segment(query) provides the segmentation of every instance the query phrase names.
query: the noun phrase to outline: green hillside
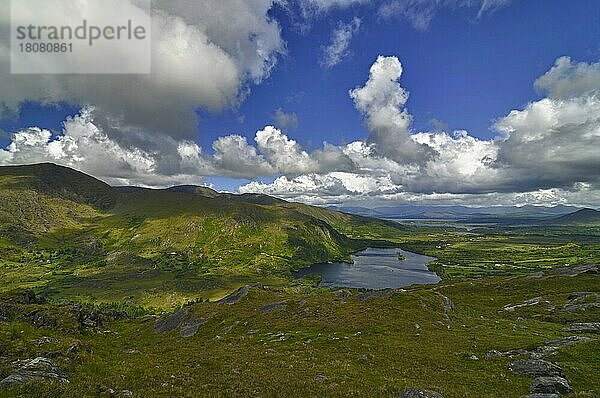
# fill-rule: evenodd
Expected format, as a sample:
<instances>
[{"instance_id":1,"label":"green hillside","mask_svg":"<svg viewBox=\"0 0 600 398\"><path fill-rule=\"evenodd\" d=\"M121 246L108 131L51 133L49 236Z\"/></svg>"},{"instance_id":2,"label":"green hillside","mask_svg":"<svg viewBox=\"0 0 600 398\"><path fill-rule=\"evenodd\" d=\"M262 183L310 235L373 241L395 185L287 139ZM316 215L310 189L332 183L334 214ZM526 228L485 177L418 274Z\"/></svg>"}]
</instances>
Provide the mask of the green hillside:
<instances>
[{"instance_id":1,"label":"green hillside","mask_svg":"<svg viewBox=\"0 0 600 398\"><path fill-rule=\"evenodd\" d=\"M0 247L6 280L20 286L41 288L53 294L91 299L134 297L133 303L159 306L176 304L200 296L217 297L251 280L258 279L278 284L293 269L319 262L348 261L350 253L366 247L368 243L365 239L353 239L344 233L342 225L380 223L375 221L309 206L290 203L263 195L241 195L221 194L204 187L182 186L159 190L123 187L113 188L85 174L52 163L28 166L0 167ZM164 295L174 295L168 301Z\"/></svg>"},{"instance_id":2,"label":"green hillside","mask_svg":"<svg viewBox=\"0 0 600 398\"><path fill-rule=\"evenodd\" d=\"M600 260L600 229L586 225L498 226L471 229L410 226L357 216L255 194L245 195L222 194L205 187L181 186L158 190L130 187L111 187L89 176L64 167L45 165L0 168L0 380L11 376L25 361L43 357L45 365L58 367L56 375L70 379L68 383L35 381L25 385L0 386L0 396L78 397L83 396L397 396L406 386L440 391L444 397L515 397L525 395L533 379L507 369L514 361L538 357L556 362L578 397L598 397L599 348L597 334L600 299L597 264ZM436 257L428 266L445 279L440 284L374 291L319 288L316 279L295 279L290 271L314 263L349 259L349 254L368 246L395 246Z\"/></svg>"},{"instance_id":3,"label":"green hillside","mask_svg":"<svg viewBox=\"0 0 600 398\"><path fill-rule=\"evenodd\" d=\"M559 217L549 221L549 223L557 225L589 225L600 226L600 211L588 208L584 208L575 212Z\"/></svg>"}]
</instances>

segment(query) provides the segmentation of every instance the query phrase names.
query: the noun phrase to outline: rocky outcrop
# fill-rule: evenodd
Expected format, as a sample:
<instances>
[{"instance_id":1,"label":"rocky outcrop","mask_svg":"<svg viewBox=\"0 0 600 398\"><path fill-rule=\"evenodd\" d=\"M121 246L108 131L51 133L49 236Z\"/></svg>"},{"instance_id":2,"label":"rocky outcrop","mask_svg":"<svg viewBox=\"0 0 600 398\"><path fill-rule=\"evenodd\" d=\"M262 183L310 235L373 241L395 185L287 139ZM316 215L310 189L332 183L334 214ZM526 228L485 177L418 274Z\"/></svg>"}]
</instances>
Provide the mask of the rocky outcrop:
<instances>
[{"instance_id":1,"label":"rocky outcrop","mask_svg":"<svg viewBox=\"0 0 600 398\"><path fill-rule=\"evenodd\" d=\"M111 309L99 309L91 305L77 303L68 301L64 302L59 305L60 311L55 310L49 306L44 298L37 295L32 290L28 290L6 299L0 303L0 317L6 319L6 321L16 320L28 323L38 328L56 328L64 330L70 330L77 329L81 327L86 328L97 327L101 326L105 323L128 318L128 314L123 311L119 311Z\"/></svg>"},{"instance_id":2,"label":"rocky outcrop","mask_svg":"<svg viewBox=\"0 0 600 398\"><path fill-rule=\"evenodd\" d=\"M544 360L534 359L527 360L520 360L513 362L509 365L509 370L513 372L521 375L538 376L562 376L563 372L562 368L555 364Z\"/></svg>"},{"instance_id":3,"label":"rocky outcrop","mask_svg":"<svg viewBox=\"0 0 600 398\"><path fill-rule=\"evenodd\" d=\"M454 303L446 296L439 292L436 292L436 295L442 299L442 301L444 309L444 317L447 323L452 323L452 320L449 314L450 313L455 310L454 309Z\"/></svg>"},{"instance_id":4,"label":"rocky outcrop","mask_svg":"<svg viewBox=\"0 0 600 398\"><path fill-rule=\"evenodd\" d=\"M51 360L44 357L36 357L38 358L21 361L18 362L18 369L7 377L0 381L0 384L5 385L25 384L30 381L36 380L55 381L63 383L68 383L69 381L65 372L61 369Z\"/></svg>"},{"instance_id":5,"label":"rocky outcrop","mask_svg":"<svg viewBox=\"0 0 600 398\"><path fill-rule=\"evenodd\" d=\"M592 322L588 323L573 323L569 325L564 330L568 332L579 333L600 334L600 322Z\"/></svg>"},{"instance_id":6,"label":"rocky outcrop","mask_svg":"<svg viewBox=\"0 0 600 398\"><path fill-rule=\"evenodd\" d=\"M167 333L177 329L182 324L184 319L189 312L189 308L184 308L179 310L174 313L164 317L156 320L154 326L154 331L157 333Z\"/></svg>"},{"instance_id":7,"label":"rocky outcrop","mask_svg":"<svg viewBox=\"0 0 600 398\"><path fill-rule=\"evenodd\" d=\"M502 309L503 311L512 312L519 308L520 308L537 305L542 304L549 304L549 302L545 300L544 301L542 297L537 297L530 299L523 302L523 303L511 305L512 304L505 305Z\"/></svg>"},{"instance_id":8,"label":"rocky outcrop","mask_svg":"<svg viewBox=\"0 0 600 398\"><path fill-rule=\"evenodd\" d=\"M197 332L200 326L206 322L207 318L195 317L181 325L180 332L180 337L186 338L193 337Z\"/></svg>"},{"instance_id":9,"label":"rocky outcrop","mask_svg":"<svg viewBox=\"0 0 600 398\"><path fill-rule=\"evenodd\" d=\"M554 355L560 348L569 346L583 342L586 342L591 340L590 338L578 336L571 336L567 337L546 342L545 345L538 347L529 353L532 359L539 359L543 358L547 356Z\"/></svg>"},{"instance_id":10,"label":"rocky outcrop","mask_svg":"<svg viewBox=\"0 0 600 398\"><path fill-rule=\"evenodd\" d=\"M440 393L434 391L426 390L415 388L406 388L399 393L399 398L444 398Z\"/></svg>"},{"instance_id":11,"label":"rocky outcrop","mask_svg":"<svg viewBox=\"0 0 600 398\"><path fill-rule=\"evenodd\" d=\"M219 304L223 304L232 305L238 302L244 297L248 294L250 287L249 285L246 285L216 302Z\"/></svg>"},{"instance_id":12,"label":"rocky outcrop","mask_svg":"<svg viewBox=\"0 0 600 398\"><path fill-rule=\"evenodd\" d=\"M571 388L568 381L564 378L557 376L552 376L550 377L539 377L533 380L530 387L530 392L535 393L542 393L565 394L570 392Z\"/></svg>"},{"instance_id":13,"label":"rocky outcrop","mask_svg":"<svg viewBox=\"0 0 600 398\"><path fill-rule=\"evenodd\" d=\"M590 341L592 338L579 336L571 336L567 337L546 342L547 343L532 350L528 350L523 348L506 351L490 350L484 356L487 360L496 357L512 357L522 355L529 355L531 359L540 359L546 356L556 353L561 347L565 347L584 342Z\"/></svg>"},{"instance_id":14,"label":"rocky outcrop","mask_svg":"<svg viewBox=\"0 0 600 398\"><path fill-rule=\"evenodd\" d=\"M171 332L177 329L180 329L180 336L184 338L193 337L197 332L200 326L205 323L208 319L191 314L189 308L186 307L162 318L156 320L154 326L154 331L157 333L166 333Z\"/></svg>"},{"instance_id":15,"label":"rocky outcrop","mask_svg":"<svg viewBox=\"0 0 600 398\"><path fill-rule=\"evenodd\" d=\"M30 305L38 305L45 304L46 300L31 290L27 290L5 299L0 302L0 320L7 322L13 320ZM25 319L25 321L29 321Z\"/></svg>"},{"instance_id":16,"label":"rocky outcrop","mask_svg":"<svg viewBox=\"0 0 600 398\"><path fill-rule=\"evenodd\" d=\"M596 308L600 308L600 293L592 292L574 292L569 295L565 304L562 311L571 312L576 312L585 311L589 309Z\"/></svg>"}]
</instances>

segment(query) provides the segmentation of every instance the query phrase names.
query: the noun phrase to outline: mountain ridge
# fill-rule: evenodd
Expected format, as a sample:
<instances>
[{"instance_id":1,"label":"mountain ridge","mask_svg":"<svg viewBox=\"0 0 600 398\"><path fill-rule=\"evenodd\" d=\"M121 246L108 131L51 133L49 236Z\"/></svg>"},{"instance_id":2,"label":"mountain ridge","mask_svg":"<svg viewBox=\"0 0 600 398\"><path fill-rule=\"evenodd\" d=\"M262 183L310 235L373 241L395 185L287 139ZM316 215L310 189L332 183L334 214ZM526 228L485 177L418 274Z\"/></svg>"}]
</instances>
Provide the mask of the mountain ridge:
<instances>
[{"instance_id":1,"label":"mountain ridge","mask_svg":"<svg viewBox=\"0 0 600 398\"><path fill-rule=\"evenodd\" d=\"M584 208L572 213L567 214L553 219L549 221L549 223L562 225L563 224L600 224L600 212L594 209L588 208Z\"/></svg>"}]
</instances>

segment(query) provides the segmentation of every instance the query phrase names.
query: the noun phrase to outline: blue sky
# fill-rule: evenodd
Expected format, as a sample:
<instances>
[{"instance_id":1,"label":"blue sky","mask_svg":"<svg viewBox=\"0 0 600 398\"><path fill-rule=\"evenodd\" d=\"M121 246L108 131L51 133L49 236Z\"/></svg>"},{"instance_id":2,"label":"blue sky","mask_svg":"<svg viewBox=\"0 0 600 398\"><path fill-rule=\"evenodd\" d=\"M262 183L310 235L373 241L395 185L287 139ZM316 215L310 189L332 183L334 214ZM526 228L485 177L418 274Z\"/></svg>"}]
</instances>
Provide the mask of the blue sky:
<instances>
[{"instance_id":1,"label":"blue sky","mask_svg":"<svg viewBox=\"0 0 600 398\"><path fill-rule=\"evenodd\" d=\"M339 10L315 22L309 34L301 34L291 26L288 18L282 17L283 36L287 43L289 55L284 57L268 81L252 89L252 93L238 110L246 122L241 126L233 113L206 118L200 125L203 143L208 144L218 136L233 132L252 134L269 122L277 108L296 113L299 119L299 130L287 134L304 144L319 144L324 139L336 144L342 144L365 136L366 132L347 92L365 81L366 72L378 55L396 55L406 69L400 83L412 93L407 107L415 118L415 129L430 129L430 119L438 119L453 129L464 129L478 137L487 138L494 133L490 129L493 120L539 97L532 86L535 79L551 67L557 57L568 55L580 61L597 61L600 57L600 7L595 1L573 1L566 7L562 1L521 1L476 20L477 9L470 8L447 11L435 17L427 31L418 30L406 22L394 20L383 23L369 7L354 7L349 10ZM350 48L352 55L329 71L319 66L320 48L327 44L331 31L338 21L348 21L355 16L363 18L363 28L352 41ZM298 103L289 103L286 99L303 92Z\"/></svg>"},{"instance_id":2,"label":"blue sky","mask_svg":"<svg viewBox=\"0 0 600 398\"><path fill-rule=\"evenodd\" d=\"M596 65L600 57L600 2L579 0L566 2L553 0L495 1L504 6L478 14L485 1L466 6L459 0L449 1L450 7L431 6L431 20L426 28L414 27L414 13L383 18L380 10L385 1L329 1L333 4L308 11L302 7L314 0L302 4L288 3L288 10L276 5L268 7L265 19L278 24L282 48L271 48L277 63L255 83L250 79L241 82L236 98L238 105L211 111L200 105L195 109L199 119L197 130L189 135L202 149L203 156L213 155L212 144L216 139L233 134L244 135L251 146L255 145L255 133L274 123L288 139L296 140L308 154L321 148L324 141L339 147L369 138L368 115L357 110L357 105L349 95L349 90L365 86L371 68L378 56L396 57L402 65L403 72L397 83L411 94L403 108L413 117L408 133L466 130L472 138L484 141L492 139L499 134L491 127L514 110L526 110L528 105L550 95L534 88L534 82L551 69L559 57L566 56L573 60L573 65ZM56 138L62 131L62 124L66 117L76 115L86 103L76 103L67 97L57 105L42 106L35 97L21 103L18 117L0 119L0 129L10 133L33 126L51 130ZM360 27L351 35L345 56L333 67L325 67L322 62L325 49L331 42L333 33L342 24L349 24L355 18L360 19ZM269 182L283 175L290 180L304 173L282 171L271 173L260 173L241 180L227 172L205 173L202 178L218 188L232 190L251 180ZM279 126L274 116L277 109L298 119L297 126ZM11 141L10 134L5 134L0 139L4 147ZM414 2L428 7L428 0L419 0ZM508 190L500 186L498 192ZM549 188L541 183L538 188Z\"/></svg>"},{"instance_id":3,"label":"blue sky","mask_svg":"<svg viewBox=\"0 0 600 398\"><path fill-rule=\"evenodd\" d=\"M378 55L397 55L406 69L401 83L411 94L408 107L415 118L414 129L419 130L431 129L430 120L436 119L455 129L463 129L480 138L488 138L494 134L490 127L493 120L539 97L533 86L535 79L549 69L558 57L568 55L579 61L594 62L600 58L600 6L596 1L572 0L566 7L564 1L529 0L517 2L477 19L477 9L472 7L444 11L437 15L426 30L415 29L408 21L381 21L372 6L355 6L348 9L338 9L311 22L312 26L308 32L301 32L291 17L279 9L272 12L281 24L282 35L287 44L287 55L283 56L269 78L260 85L250 86L250 93L238 109L227 109L213 114L199 109L198 141L207 149L216 137L232 133L252 136L266 124L273 123L273 116L277 108L298 114L299 128L286 134L308 147L319 146L323 140L336 144L343 144L363 137L367 134L347 92L364 81L368 69ZM76 114L81 106L64 104L47 108L34 103L24 105L19 119L0 121L0 127L7 132L30 126L38 126L60 131L65 116ZM347 21L356 16L363 20L362 28L350 44L351 55L332 69L325 69L319 63L322 48L328 44L331 32L339 21Z\"/></svg>"}]
</instances>

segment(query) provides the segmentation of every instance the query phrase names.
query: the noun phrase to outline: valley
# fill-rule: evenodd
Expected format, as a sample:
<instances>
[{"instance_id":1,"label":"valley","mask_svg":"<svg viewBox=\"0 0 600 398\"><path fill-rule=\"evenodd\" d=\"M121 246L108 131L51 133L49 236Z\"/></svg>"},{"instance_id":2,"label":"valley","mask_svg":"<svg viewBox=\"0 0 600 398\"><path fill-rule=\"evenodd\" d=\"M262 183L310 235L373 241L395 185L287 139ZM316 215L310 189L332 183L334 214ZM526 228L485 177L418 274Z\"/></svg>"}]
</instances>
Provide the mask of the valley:
<instances>
[{"instance_id":1,"label":"valley","mask_svg":"<svg viewBox=\"0 0 600 398\"><path fill-rule=\"evenodd\" d=\"M114 188L80 172L50 164L0 168L0 380L19 372L19 361L44 357L63 372L69 383L46 380L0 387L0 396L196 396L194 390L205 396L396 396L402 389L412 387L437 391L445 397L518 397L526 394L533 379L508 370L513 362L535 358L557 362L575 397L599 396L600 352L596 330L600 317L600 295L597 265L600 261L600 228L593 210L548 216L559 222L511 223L434 222L427 225L372 218L284 201L264 195L219 193L205 187L183 186L159 190L129 187ZM399 285L340 283L349 267L354 267L358 280L387 278L372 271L376 265L388 272L403 270L429 276ZM369 255L384 255L386 264L369 262ZM328 279L329 266L340 267L332 281ZM306 270L319 268L322 278ZM577 329L576 324L592 325Z\"/></svg>"}]
</instances>

